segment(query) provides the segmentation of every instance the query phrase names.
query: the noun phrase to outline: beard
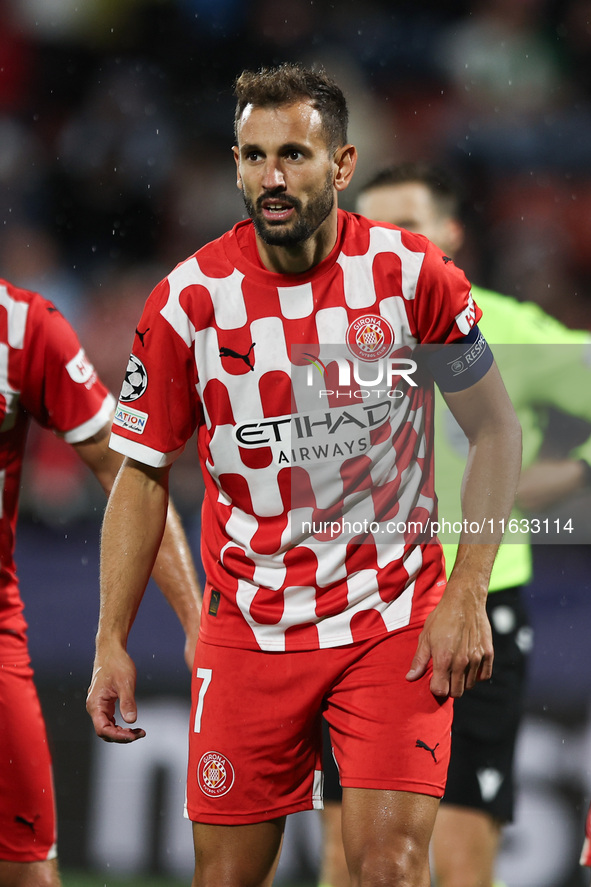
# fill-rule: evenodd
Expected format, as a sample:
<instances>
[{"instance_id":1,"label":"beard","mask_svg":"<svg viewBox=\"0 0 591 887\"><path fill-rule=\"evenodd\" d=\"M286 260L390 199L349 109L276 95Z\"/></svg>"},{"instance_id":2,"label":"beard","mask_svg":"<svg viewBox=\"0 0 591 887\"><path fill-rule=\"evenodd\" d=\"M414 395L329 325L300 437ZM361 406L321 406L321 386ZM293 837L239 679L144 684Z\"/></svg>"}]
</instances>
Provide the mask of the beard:
<instances>
[{"instance_id":1,"label":"beard","mask_svg":"<svg viewBox=\"0 0 591 887\"><path fill-rule=\"evenodd\" d=\"M334 205L334 190L331 172L326 177L325 185L316 198L309 203L304 210L301 201L280 191L274 192L266 192L257 199L256 204L243 192L243 198L248 215L252 220L257 234L267 245L288 247L300 245L311 237L329 215ZM274 224L269 222L262 216L261 207L263 201L277 197L283 202L293 206L297 214L296 221L285 227L283 223Z\"/></svg>"}]
</instances>

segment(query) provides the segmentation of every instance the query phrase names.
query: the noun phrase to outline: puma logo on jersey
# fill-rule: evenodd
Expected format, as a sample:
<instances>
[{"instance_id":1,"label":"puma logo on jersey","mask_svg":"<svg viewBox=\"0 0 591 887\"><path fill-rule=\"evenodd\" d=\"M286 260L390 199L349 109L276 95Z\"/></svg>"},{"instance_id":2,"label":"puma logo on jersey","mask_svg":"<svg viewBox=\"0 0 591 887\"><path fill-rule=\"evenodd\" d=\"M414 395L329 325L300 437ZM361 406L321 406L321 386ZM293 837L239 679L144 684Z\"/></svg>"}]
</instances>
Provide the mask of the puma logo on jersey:
<instances>
[{"instance_id":1,"label":"puma logo on jersey","mask_svg":"<svg viewBox=\"0 0 591 887\"><path fill-rule=\"evenodd\" d=\"M435 763L437 763L437 759L435 753L435 751L440 743L437 743L433 748L429 747L426 743L419 739L417 739L416 742L415 747L424 749L428 751L432 756Z\"/></svg>"},{"instance_id":2,"label":"puma logo on jersey","mask_svg":"<svg viewBox=\"0 0 591 887\"><path fill-rule=\"evenodd\" d=\"M241 354L227 347L221 347L219 351L219 357L230 357L244 361L251 371L254 371L254 364L250 360L250 354L256 343L253 342L248 350L245 354Z\"/></svg>"},{"instance_id":3,"label":"puma logo on jersey","mask_svg":"<svg viewBox=\"0 0 591 887\"><path fill-rule=\"evenodd\" d=\"M135 329L136 334L140 340L142 347L145 347L144 338L147 333L150 329L148 326L144 332L140 332L138 328Z\"/></svg>"},{"instance_id":4,"label":"puma logo on jersey","mask_svg":"<svg viewBox=\"0 0 591 887\"><path fill-rule=\"evenodd\" d=\"M444 262L446 264L453 261L453 259L447 256L442 256L442 259Z\"/></svg>"}]
</instances>

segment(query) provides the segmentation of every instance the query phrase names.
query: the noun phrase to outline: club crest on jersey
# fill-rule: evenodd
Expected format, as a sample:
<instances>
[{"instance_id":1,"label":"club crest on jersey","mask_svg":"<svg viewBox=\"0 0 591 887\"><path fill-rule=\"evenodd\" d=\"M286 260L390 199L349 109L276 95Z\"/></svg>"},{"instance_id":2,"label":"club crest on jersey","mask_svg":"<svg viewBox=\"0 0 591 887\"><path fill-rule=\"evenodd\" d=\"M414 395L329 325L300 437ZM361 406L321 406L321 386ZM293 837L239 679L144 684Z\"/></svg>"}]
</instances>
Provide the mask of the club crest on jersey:
<instances>
[{"instance_id":1,"label":"club crest on jersey","mask_svg":"<svg viewBox=\"0 0 591 887\"><path fill-rule=\"evenodd\" d=\"M197 767L197 774L199 786L202 792L209 797L220 797L229 792L233 785L235 776L233 766L229 760L222 754L211 750L202 756Z\"/></svg>"},{"instance_id":2,"label":"club crest on jersey","mask_svg":"<svg viewBox=\"0 0 591 887\"><path fill-rule=\"evenodd\" d=\"M394 333L390 324L383 317L373 314L368 314L358 318L349 325L346 334L346 343L351 353L356 357L366 361L376 361L388 354L394 342Z\"/></svg>"},{"instance_id":3,"label":"club crest on jersey","mask_svg":"<svg viewBox=\"0 0 591 887\"><path fill-rule=\"evenodd\" d=\"M148 377L146 369L141 360L131 353L120 395L120 401L126 403L136 400L144 394L147 388L148 382Z\"/></svg>"}]
</instances>

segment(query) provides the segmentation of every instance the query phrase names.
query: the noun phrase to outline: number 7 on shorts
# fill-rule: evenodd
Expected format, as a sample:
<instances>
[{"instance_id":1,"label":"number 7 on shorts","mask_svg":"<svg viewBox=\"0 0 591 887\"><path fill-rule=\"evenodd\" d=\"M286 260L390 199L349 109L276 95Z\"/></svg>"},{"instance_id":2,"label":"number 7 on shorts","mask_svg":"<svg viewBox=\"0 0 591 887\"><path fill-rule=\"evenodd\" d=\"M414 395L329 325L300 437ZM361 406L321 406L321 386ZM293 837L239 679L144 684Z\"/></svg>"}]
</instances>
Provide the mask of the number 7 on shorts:
<instances>
[{"instance_id":1,"label":"number 7 on shorts","mask_svg":"<svg viewBox=\"0 0 591 887\"><path fill-rule=\"evenodd\" d=\"M201 685L199 691L194 724L194 732L199 733L201 729L201 721L204 703L204 698L212 678L212 669L206 668L198 668L196 675L198 679L202 679Z\"/></svg>"}]
</instances>

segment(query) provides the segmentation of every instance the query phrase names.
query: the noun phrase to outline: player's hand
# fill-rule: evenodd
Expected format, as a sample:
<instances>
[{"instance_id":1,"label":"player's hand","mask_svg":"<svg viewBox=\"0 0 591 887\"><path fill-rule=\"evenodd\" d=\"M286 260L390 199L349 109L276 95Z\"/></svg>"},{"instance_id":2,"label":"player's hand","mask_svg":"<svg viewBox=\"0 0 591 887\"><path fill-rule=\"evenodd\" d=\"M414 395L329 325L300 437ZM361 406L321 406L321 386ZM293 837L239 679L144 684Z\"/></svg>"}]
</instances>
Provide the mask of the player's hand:
<instances>
[{"instance_id":1,"label":"player's hand","mask_svg":"<svg viewBox=\"0 0 591 887\"><path fill-rule=\"evenodd\" d=\"M491 677L494 656L491 631L485 609L476 596L459 590L450 582L442 600L428 617L419 639L416 652L406 677L410 681L417 680L425 674L432 659L433 671L430 683L431 692L436 696L457 698L475 685L477 681L487 680Z\"/></svg>"},{"instance_id":2,"label":"player's hand","mask_svg":"<svg viewBox=\"0 0 591 887\"><path fill-rule=\"evenodd\" d=\"M127 724L134 724L138 715L135 700L136 671L132 660L124 650L120 650L115 654L96 656L92 679L87 698L86 707L98 736L106 741L127 744L145 736L145 731L140 728L122 727L115 722L115 704L118 699L121 716Z\"/></svg>"}]
</instances>

